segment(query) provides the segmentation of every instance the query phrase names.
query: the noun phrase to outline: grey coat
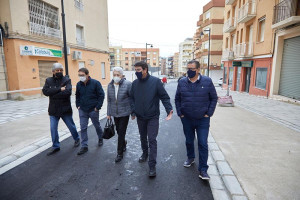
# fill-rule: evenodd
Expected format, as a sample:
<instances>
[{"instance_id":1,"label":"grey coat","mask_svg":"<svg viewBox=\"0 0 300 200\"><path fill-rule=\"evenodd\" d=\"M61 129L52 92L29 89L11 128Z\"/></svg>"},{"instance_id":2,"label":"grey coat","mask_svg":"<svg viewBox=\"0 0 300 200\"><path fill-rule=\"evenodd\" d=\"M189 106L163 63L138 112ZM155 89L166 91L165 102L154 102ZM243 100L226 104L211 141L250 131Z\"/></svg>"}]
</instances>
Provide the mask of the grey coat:
<instances>
[{"instance_id":1,"label":"grey coat","mask_svg":"<svg viewBox=\"0 0 300 200\"><path fill-rule=\"evenodd\" d=\"M108 86L107 93L107 99L108 103L107 110L107 116L120 117L128 116L133 113L132 112L132 102L130 96L131 87L132 83L131 82L124 79L123 78L120 82L119 88L117 96L117 100L115 97L115 90L114 81L111 81Z\"/></svg>"}]
</instances>

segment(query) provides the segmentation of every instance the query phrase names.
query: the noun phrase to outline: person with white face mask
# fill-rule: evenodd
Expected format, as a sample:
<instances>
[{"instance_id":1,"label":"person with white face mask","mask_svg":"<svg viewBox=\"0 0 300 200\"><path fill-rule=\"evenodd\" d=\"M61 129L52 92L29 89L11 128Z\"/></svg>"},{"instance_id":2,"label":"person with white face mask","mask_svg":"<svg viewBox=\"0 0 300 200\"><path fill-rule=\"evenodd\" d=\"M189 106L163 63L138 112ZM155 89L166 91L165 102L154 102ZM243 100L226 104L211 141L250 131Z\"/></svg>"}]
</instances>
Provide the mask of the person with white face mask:
<instances>
[{"instance_id":1,"label":"person with white face mask","mask_svg":"<svg viewBox=\"0 0 300 200\"><path fill-rule=\"evenodd\" d=\"M108 95L107 99L108 103L107 114L107 118L109 119L113 118L115 122L117 134L118 134L118 138L117 157L115 158L115 162L120 162L123 158L123 154L126 150L127 141L125 139L126 132L130 115L135 116L132 112L132 103L130 95L131 86L131 82L124 79L123 73L123 69L120 67L115 67L113 70L113 79L108 86L107 95Z\"/></svg>"}]
</instances>

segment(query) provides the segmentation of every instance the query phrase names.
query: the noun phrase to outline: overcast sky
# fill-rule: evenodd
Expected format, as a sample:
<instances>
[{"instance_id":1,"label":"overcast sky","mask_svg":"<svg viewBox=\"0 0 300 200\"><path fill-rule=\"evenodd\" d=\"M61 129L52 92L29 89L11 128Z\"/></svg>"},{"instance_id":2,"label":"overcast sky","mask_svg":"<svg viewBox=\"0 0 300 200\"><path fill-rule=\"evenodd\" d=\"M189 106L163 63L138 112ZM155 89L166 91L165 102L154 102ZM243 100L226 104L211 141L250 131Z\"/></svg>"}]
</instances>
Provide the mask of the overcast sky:
<instances>
[{"instance_id":1,"label":"overcast sky","mask_svg":"<svg viewBox=\"0 0 300 200\"><path fill-rule=\"evenodd\" d=\"M160 56L166 57L172 55L179 50L179 43L185 40L185 38L192 37L196 30L196 22L197 22L205 4L209 2L209 0L108 0L108 13L110 45L121 45L125 48L131 47L138 48L145 48L145 42L153 44L154 48L160 48Z\"/></svg>"}]
</instances>

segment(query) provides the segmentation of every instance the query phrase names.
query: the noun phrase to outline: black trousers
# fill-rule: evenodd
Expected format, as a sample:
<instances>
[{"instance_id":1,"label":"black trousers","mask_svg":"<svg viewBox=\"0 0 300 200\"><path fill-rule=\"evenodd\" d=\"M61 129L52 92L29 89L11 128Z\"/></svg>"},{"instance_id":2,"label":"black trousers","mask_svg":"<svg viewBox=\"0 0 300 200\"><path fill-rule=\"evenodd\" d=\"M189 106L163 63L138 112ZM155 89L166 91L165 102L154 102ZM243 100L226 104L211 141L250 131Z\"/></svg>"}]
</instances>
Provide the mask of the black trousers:
<instances>
[{"instance_id":1,"label":"black trousers","mask_svg":"<svg viewBox=\"0 0 300 200\"><path fill-rule=\"evenodd\" d=\"M128 124L129 120L129 116L124 116L126 117L114 117L115 125L116 125L116 129L118 136L118 144L117 151L119 155L123 155L123 150L126 144L125 143L125 137Z\"/></svg>"}]
</instances>

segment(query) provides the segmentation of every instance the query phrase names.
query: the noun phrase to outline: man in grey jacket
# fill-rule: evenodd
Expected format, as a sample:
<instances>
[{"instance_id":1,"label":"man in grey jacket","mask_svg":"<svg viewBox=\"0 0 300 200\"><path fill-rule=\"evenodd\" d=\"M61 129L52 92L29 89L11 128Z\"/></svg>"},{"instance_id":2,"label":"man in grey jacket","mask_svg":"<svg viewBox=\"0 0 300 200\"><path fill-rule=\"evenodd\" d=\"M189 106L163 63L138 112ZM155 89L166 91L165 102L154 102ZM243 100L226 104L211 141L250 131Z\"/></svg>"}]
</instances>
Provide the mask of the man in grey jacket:
<instances>
[{"instance_id":1,"label":"man in grey jacket","mask_svg":"<svg viewBox=\"0 0 300 200\"><path fill-rule=\"evenodd\" d=\"M123 71L121 67L115 67L113 70L113 79L108 86L107 97L108 104L107 111L107 118L110 119L113 117L115 122L118 136L118 141L117 156L114 162L120 162L123 158L123 154L126 150L126 146L127 142L125 139L126 132L128 124L130 114L132 114L131 101L130 94L131 86L131 82L124 79L123 75Z\"/></svg>"}]
</instances>

